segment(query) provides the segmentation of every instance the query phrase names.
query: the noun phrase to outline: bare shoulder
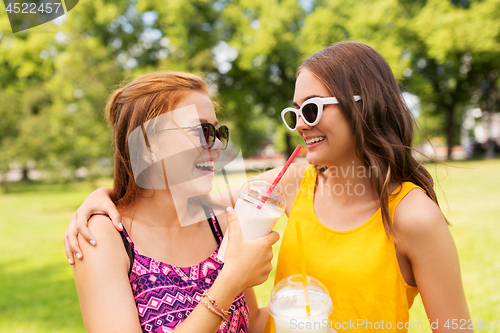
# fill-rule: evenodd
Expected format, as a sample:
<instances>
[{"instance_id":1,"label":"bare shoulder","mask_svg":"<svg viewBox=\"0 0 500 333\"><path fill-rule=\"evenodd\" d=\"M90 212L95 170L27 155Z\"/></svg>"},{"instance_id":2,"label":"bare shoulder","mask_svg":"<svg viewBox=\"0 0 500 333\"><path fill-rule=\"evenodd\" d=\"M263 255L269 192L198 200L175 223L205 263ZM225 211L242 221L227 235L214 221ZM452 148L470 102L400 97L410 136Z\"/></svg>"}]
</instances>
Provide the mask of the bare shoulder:
<instances>
[{"instance_id":1,"label":"bare shoulder","mask_svg":"<svg viewBox=\"0 0 500 333\"><path fill-rule=\"evenodd\" d=\"M416 241L424 239L429 240L443 232L449 232L445 218L438 205L421 190L417 189L413 189L403 198L396 208L394 218L394 226L401 237L408 241Z\"/></svg>"},{"instance_id":2,"label":"bare shoulder","mask_svg":"<svg viewBox=\"0 0 500 333\"><path fill-rule=\"evenodd\" d=\"M466 323L470 317L461 280L458 253L452 236L445 219L439 207L422 191L418 189L413 189L403 198L397 207L394 218L394 225L399 239L396 243L398 257L403 263L409 261L406 270L407 276L411 274L421 294L426 312L430 319L437 322L452 320L459 322L463 319Z\"/></svg>"},{"instance_id":3,"label":"bare shoulder","mask_svg":"<svg viewBox=\"0 0 500 333\"><path fill-rule=\"evenodd\" d=\"M96 237L115 239L113 238L117 238L121 239L120 233L115 229L109 217L105 215L93 215L88 222L88 228Z\"/></svg>"},{"instance_id":4,"label":"bare shoulder","mask_svg":"<svg viewBox=\"0 0 500 333\"><path fill-rule=\"evenodd\" d=\"M89 220L89 228L97 242L96 246L89 245L80 235L79 240L83 255L82 259L75 262L73 272L83 319L88 332L141 332L135 303L128 274L131 265L119 232L115 230L108 217L96 215Z\"/></svg>"},{"instance_id":5,"label":"bare shoulder","mask_svg":"<svg viewBox=\"0 0 500 333\"><path fill-rule=\"evenodd\" d=\"M93 215L88 222L88 227L91 233L94 235L97 245L93 246L86 242L81 235L77 236L84 256L82 263L93 266L100 266L112 262L115 264L122 266L128 270L129 260L123 241L119 232L114 227L108 217L104 215Z\"/></svg>"}]
</instances>

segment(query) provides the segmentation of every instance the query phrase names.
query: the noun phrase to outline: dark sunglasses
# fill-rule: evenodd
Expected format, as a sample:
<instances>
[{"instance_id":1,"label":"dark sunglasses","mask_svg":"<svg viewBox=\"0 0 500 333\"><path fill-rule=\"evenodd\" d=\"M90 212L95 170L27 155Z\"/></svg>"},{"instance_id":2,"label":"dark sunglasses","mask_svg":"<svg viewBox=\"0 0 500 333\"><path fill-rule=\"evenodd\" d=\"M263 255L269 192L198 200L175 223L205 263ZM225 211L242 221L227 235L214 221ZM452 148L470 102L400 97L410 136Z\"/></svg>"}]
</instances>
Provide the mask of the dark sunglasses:
<instances>
[{"instance_id":1,"label":"dark sunglasses","mask_svg":"<svg viewBox=\"0 0 500 333\"><path fill-rule=\"evenodd\" d=\"M327 97L325 98L315 97L309 99L305 101L299 109L291 108L286 108L282 111L281 115L283 120L285 124L291 131L295 131L299 117L302 117L303 121L309 126L315 126L320 121L323 111L324 105L337 104L338 100L334 97ZM353 96L354 101L358 101L361 100L361 97L357 95Z\"/></svg>"},{"instance_id":2,"label":"dark sunglasses","mask_svg":"<svg viewBox=\"0 0 500 333\"><path fill-rule=\"evenodd\" d=\"M216 127L210 123L202 123L199 125L188 127L182 127L166 129L159 130L162 131L184 129L197 129L199 132L200 142L203 149L212 149L214 145L216 137L220 140L223 146L221 150L225 150L227 148L229 140L229 130L227 126L223 125Z\"/></svg>"}]
</instances>

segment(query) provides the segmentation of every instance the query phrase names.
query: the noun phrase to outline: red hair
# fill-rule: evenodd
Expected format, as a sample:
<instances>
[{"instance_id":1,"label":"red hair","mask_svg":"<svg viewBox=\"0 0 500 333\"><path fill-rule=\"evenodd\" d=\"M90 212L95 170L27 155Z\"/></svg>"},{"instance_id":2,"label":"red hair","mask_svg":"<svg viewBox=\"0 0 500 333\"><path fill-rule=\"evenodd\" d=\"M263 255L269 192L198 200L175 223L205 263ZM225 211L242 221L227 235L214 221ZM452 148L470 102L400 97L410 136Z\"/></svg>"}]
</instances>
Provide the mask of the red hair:
<instances>
[{"instance_id":1,"label":"red hair","mask_svg":"<svg viewBox=\"0 0 500 333\"><path fill-rule=\"evenodd\" d=\"M114 162L114 192L111 197L116 206L126 206L136 201L141 192L135 181L128 146L128 139L131 132L149 120L175 109L176 105L188 94L192 92L200 92L208 95L208 86L203 79L195 75L181 72L165 71L142 75L133 81L114 91L106 106L106 117L113 128Z\"/></svg>"}]
</instances>

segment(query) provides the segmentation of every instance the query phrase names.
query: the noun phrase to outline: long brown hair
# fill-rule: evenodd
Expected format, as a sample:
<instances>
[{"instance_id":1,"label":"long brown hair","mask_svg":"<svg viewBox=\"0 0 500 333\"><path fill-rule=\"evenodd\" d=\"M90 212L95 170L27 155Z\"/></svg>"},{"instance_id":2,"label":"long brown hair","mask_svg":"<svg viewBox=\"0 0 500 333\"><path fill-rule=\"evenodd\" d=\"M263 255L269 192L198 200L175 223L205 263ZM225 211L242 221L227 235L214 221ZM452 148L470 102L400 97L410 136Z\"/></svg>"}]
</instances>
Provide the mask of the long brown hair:
<instances>
[{"instance_id":1,"label":"long brown hair","mask_svg":"<svg viewBox=\"0 0 500 333\"><path fill-rule=\"evenodd\" d=\"M358 157L366 166L378 171L372 174L371 181L379 197L384 228L388 236L396 236L389 212L389 184L394 181L398 183L409 181L421 187L434 202L438 203L434 187L434 182L429 172L414 158L412 145L415 122L409 108L403 99L398 83L385 59L372 48L364 44L356 42L340 42L308 57L299 68L298 72L305 68L318 78L339 101L340 106L350 122L355 137ZM352 95L360 95L362 99L358 102L354 102Z\"/></svg>"},{"instance_id":2,"label":"long brown hair","mask_svg":"<svg viewBox=\"0 0 500 333\"><path fill-rule=\"evenodd\" d=\"M139 197L141 192L134 179L128 145L128 138L132 131L146 122L160 115L173 110L178 103L190 92L201 92L208 95L208 87L204 80L196 75L181 72L165 71L142 75L133 81L113 92L106 106L106 115L113 129L114 135L113 139L114 147L114 191L111 198L117 206L126 206L134 202Z\"/></svg>"}]
</instances>

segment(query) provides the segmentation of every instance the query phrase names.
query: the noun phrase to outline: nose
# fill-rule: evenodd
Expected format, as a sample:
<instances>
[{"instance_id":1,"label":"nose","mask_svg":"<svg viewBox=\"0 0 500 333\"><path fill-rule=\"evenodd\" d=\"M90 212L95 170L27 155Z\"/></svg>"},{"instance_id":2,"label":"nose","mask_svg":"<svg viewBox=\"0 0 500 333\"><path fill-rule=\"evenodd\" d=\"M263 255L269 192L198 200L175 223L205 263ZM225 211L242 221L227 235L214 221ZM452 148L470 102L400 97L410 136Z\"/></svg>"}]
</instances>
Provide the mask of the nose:
<instances>
[{"instance_id":1,"label":"nose","mask_svg":"<svg viewBox=\"0 0 500 333\"><path fill-rule=\"evenodd\" d=\"M212 160L217 161L219 158L222 152L223 145L221 141L216 136L216 138L212 147L213 148L210 148L208 152Z\"/></svg>"},{"instance_id":2,"label":"nose","mask_svg":"<svg viewBox=\"0 0 500 333\"><path fill-rule=\"evenodd\" d=\"M296 126L296 131L300 133L301 132L305 130L307 130L311 129L311 126L310 126L304 122L303 118L300 116L299 115Z\"/></svg>"},{"instance_id":3,"label":"nose","mask_svg":"<svg viewBox=\"0 0 500 333\"><path fill-rule=\"evenodd\" d=\"M223 144L218 137L217 135L215 138L214 144L212 148L209 150L216 151L221 151L223 147Z\"/></svg>"}]
</instances>

